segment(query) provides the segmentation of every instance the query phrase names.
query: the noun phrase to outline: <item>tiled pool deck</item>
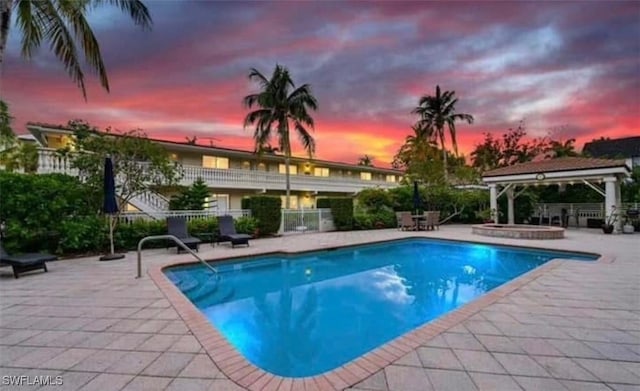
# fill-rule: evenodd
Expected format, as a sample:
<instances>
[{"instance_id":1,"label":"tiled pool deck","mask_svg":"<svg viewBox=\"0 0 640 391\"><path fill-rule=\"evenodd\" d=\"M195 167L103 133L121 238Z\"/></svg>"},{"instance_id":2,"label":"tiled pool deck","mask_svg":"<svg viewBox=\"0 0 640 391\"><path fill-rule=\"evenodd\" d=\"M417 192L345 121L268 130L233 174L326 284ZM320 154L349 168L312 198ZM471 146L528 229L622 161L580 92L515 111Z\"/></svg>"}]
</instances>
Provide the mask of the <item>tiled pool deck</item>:
<instances>
[{"instance_id":1,"label":"tiled pool deck","mask_svg":"<svg viewBox=\"0 0 640 391\"><path fill-rule=\"evenodd\" d=\"M50 263L49 273L34 272L14 281L9 268L0 269L0 389L37 390L38 386L9 387L6 376L61 376L65 385L48 388L70 390L242 390L241 383L252 389L311 390L351 386L351 390L409 391L414 390L640 390L640 235L605 235L596 230L568 231L566 239L554 241L531 241L472 236L470 226L445 226L437 232L408 233L391 230L317 234L252 241L252 248L201 247L201 255L208 259L275 251L296 251L399 238L411 235L601 253L615 258L615 262L587 262L555 261L468 305L377 353L330 376L294 382L247 369L246 365L226 361L235 355L219 345L220 341L202 334L213 328L189 317L189 307L176 301L177 310L148 275L136 281L135 253L129 253L125 260L99 263L95 257ZM162 250L144 251L144 270L157 270L163 265L190 260L190 256Z\"/></svg>"}]
</instances>

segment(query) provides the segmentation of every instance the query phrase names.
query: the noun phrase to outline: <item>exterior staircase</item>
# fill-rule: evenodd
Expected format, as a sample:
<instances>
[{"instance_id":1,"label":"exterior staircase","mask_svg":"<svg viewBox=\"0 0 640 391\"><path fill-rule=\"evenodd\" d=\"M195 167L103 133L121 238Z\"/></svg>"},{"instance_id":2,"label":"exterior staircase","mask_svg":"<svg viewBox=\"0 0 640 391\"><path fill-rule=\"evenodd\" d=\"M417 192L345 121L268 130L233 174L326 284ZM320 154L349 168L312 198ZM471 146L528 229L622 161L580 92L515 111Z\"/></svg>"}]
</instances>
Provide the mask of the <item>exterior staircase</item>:
<instances>
[{"instance_id":1,"label":"exterior staircase","mask_svg":"<svg viewBox=\"0 0 640 391\"><path fill-rule=\"evenodd\" d=\"M149 190L132 198L129 203L144 213L155 219L160 219L165 217L168 210L169 212L169 200L165 196L153 191Z\"/></svg>"}]
</instances>

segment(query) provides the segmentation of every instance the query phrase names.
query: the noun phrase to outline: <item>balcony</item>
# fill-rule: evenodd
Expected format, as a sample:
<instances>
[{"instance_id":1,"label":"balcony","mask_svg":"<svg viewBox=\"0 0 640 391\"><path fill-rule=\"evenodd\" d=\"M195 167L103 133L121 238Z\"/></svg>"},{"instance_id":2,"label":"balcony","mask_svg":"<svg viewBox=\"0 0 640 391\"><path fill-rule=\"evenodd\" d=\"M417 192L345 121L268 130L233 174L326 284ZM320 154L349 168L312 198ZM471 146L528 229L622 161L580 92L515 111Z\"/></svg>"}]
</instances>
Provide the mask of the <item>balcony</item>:
<instances>
[{"instance_id":1,"label":"balcony","mask_svg":"<svg viewBox=\"0 0 640 391\"><path fill-rule=\"evenodd\" d=\"M212 169L195 166L182 165L183 176L179 182L182 185L190 185L198 178L202 178L209 187L217 189L241 189L258 191L267 190L279 190L284 191L286 186L286 175L278 173L252 170L234 169ZM331 176L327 177L319 177L307 175L290 175L290 188L294 191L327 192L354 193L366 188L391 188L396 187L398 183L372 180L368 181L359 178ZM68 159L57 155L54 150L39 149L38 173L64 173L69 175L78 176L78 171L72 167Z\"/></svg>"}]
</instances>

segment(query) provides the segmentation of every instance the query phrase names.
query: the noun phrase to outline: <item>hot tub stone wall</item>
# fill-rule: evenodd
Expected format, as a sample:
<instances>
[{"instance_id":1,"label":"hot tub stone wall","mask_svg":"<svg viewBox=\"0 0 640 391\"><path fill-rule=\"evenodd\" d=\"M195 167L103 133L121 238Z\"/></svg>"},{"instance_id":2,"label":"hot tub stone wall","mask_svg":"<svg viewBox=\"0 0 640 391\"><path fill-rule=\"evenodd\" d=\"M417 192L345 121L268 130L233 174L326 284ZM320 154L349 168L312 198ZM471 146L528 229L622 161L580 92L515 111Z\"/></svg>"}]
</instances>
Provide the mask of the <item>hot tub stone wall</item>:
<instances>
[{"instance_id":1,"label":"hot tub stone wall","mask_svg":"<svg viewBox=\"0 0 640 391\"><path fill-rule=\"evenodd\" d=\"M560 239L564 238L564 229L557 227L543 227L537 226L533 227L525 225L502 225L498 227L492 224L487 224L483 225L476 225L472 226L472 233L485 236L520 239L532 239L537 240L556 239Z\"/></svg>"}]
</instances>

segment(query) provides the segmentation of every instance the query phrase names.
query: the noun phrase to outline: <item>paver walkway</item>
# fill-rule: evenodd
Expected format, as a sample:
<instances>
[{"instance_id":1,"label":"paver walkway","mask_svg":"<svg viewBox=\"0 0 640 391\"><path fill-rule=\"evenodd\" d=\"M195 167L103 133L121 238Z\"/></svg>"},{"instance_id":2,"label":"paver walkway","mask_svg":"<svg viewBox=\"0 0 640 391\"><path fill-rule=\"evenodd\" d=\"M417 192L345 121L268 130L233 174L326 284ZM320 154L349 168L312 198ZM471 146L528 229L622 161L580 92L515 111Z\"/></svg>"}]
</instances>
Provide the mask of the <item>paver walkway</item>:
<instances>
[{"instance_id":1,"label":"paver walkway","mask_svg":"<svg viewBox=\"0 0 640 391\"><path fill-rule=\"evenodd\" d=\"M614 263L566 262L449 329L352 388L356 390L403 391L420 390L640 390L640 235L604 235L597 231L569 231L567 239L547 242L488 238L471 235L469 226L444 226L439 232L419 233L424 236L597 252L615 256ZM67 390L242 390L220 372L174 309L149 277L135 280L135 253L129 253L125 260L99 263L95 257L50 263L49 273L33 273L14 280L9 269L0 269L0 390L62 389ZM389 230L363 232L304 234L304 240L288 237L253 241L250 248L202 247L201 254L208 259L283 249L290 251L403 237L408 233ZM8 376L34 376L62 376L63 386L37 387L7 386ZM144 253L144 268L190 259L188 255L176 255L165 250L149 250Z\"/></svg>"}]
</instances>

